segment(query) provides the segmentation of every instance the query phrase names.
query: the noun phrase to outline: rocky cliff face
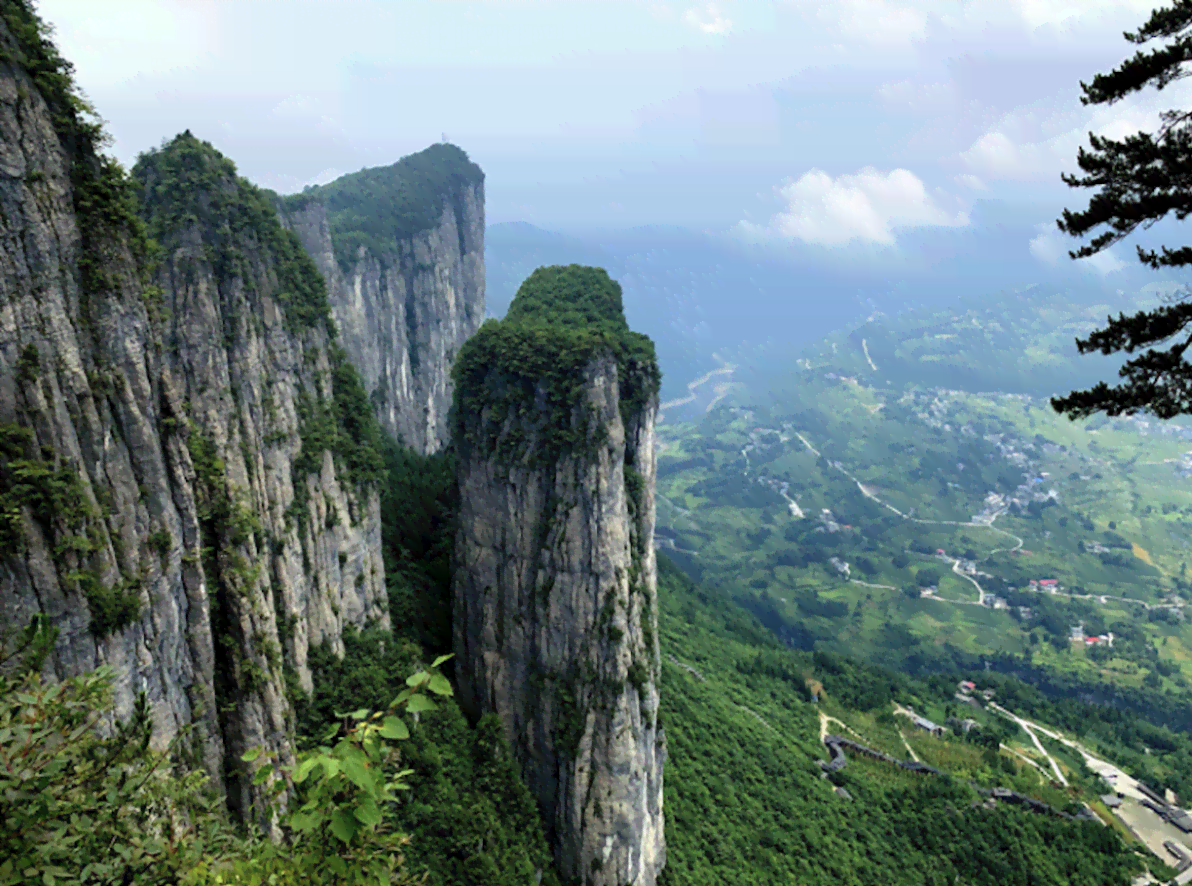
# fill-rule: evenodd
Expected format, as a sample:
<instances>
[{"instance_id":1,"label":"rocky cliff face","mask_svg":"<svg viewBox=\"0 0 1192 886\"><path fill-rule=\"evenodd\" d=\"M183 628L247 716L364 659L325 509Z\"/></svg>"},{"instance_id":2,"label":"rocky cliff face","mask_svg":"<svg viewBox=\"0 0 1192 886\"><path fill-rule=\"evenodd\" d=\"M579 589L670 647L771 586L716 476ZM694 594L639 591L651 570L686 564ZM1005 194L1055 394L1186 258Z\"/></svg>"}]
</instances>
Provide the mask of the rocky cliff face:
<instances>
[{"instance_id":1,"label":"rocky cliff face","mask_svg":"<svg viewBox=\"0 0 1192 886\"><path fill-rule=\"evenodd\" d=\"M465 348L457 365L456 420L461 510L456 545L454 623L460 700L475 710L498 712L527 784L538 800L562 876L593 886L652 885L665 862L662 799L665 738L657 723L659 664L654 549L654 418L657 407L657 375L650 346L646 359L628 358L604 338L586 335L573 315L567 329L547 329L490 321ZM621 293L602 271L579 269L579 286L612 284L618 313Z\"/></svg>"},{"instance_id":2,"label":"rocky cliff face","mask_svg":"<svg viewBox=\"0 0 1192 886\"><path fill-rule=\"evenodd\" d=\"M460 346L478 329L485 312L484 240L485 226L483 173L456 147L440 143L385 168L365 170L279 202L285 224L296 233L327 281L335 320L345 350L362 375L380 424L393 436L423 454L437 452L449 438L448 415L452 397L450 370Z\"/></svg>"},{"instance_id":3,"label":"rocky cliff face","mask_svg":"<svg viewBox=\"0 0 1192 886\"><path fill-rule=\"evenodd\" d=\"M116 712L124 716L142 689L152 703L159 746L193 721L201 726L193 752L227 788L232 806L245 809L252 798L239 770L239 754L254 744L288 753L287 678L309 684L306 650L325 637L337 644L344 624L387 619L375 475L380 460L368 451L368 429L353 424L367 397L334 343L320 278L294 238L282 230L270 205L211 148L186 134L139 163L133 183L93 151L99 129L79 118L60 82L42 75L57 53L32 39L16 3L0 23L0 208L4 221L0 250L0 533L4 551L0 580L0 629L13 630L41 612L59 629L59 641L45 668L58 678L107 665L115 669ZM164 249L154 262L129 198L135 186L148 224Z\"/></svg>"}]
</instances>

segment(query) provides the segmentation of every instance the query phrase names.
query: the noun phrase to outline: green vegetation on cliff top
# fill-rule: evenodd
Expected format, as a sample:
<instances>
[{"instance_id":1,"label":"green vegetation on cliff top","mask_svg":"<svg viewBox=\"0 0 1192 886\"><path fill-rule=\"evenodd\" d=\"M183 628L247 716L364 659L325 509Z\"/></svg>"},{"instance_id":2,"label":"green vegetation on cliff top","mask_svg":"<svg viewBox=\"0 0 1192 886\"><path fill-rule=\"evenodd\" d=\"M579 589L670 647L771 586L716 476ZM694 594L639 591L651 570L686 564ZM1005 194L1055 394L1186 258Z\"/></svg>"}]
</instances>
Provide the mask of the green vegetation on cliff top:
<instances>
[{"instance_id":1,"label":"green vegetation on cliff top","mask_svg":"<svg viewBox=\"0 0 1192 886\"><path fill-rule=\"evenodd\" d=\"M307 187L302 193L281 198L282 207L297 212L314 200L325 201L335 254L338 262L346 271L355 260L361 246L382 262L397 252L396 242L438 225L447 201L455 199L462 187L481 185L485 175L463 150L452 144L439 143L402 158L390 166L371 168L343 176L326 185Z\"/></svg>"},{"instance_id":2,"label":"green vegetation on cliff top","mask_svg":"<svg viewBox=\"0 0 1192 886\"><path fill-rule=\"evenodd\" d=\"M264 191L237 175L235 165L207 142L197 139L188 130L156 149L141 154L131 172L139 190L140 208L152 236L163 244L175 242L192 224L200 227L216 274L221 277L234 275L247 276L251 257L247 251L253 245L270 254L277 277L276 297L285 310L288 325L295 330L323 325L330 331L333 327L325 281L295 235L282 227L274 207Z\"/></svg>"},{"instance_id":3,"label":"green vegetation on cliff top","mask_svg":"<svg viewBox=\"0 0 1192 886\"><path fill-rule=\"evenodd\" d=\"M539 268L523 282L504 320L488 320L462 348L454 366L455 402L453 406L455 439L496 451L503 462L526 456L529 442L515 429L504 433L505 419L534 407L536 414L530 419L538 437L533 457L547 463L599 431L591 426L590 410L583 408L583 372L601 352L611 355L617 363L621 415L626 426L658 391L661 377L651 339L629 329L623 315L621 287L603 269L572 265ZM535 401L540 392L545 403Z\"/></svg>"},{"instance_id":4,"label":"green vegetation on cliff top","mask_svg":"<svg viewBox=\"0 0 1192 886\"><path fill-rule=\"evenodd\" d=\"M235 165L209 144L187 132L140 156L131 173L140 193L140 210L151 235L167 247L178 243L192 225L199 229L205 254L217 279L252 279L266 262L277 282L271 294L284 309L287 327L296 334L308 329L322 329L332 341L327 355L331 368L329 391L317 385L314 395L300 391L299 404L301 450L294 464L296 494L291 513L304 521L308 494L305 476L320 469L323 450L331 451L347 483L360 487L375 486L382 480L381 433L358 373L335 341L337 336L324 279L293 233L283 228L268 194L237 175Z\"/></svg>"}]
</instances>

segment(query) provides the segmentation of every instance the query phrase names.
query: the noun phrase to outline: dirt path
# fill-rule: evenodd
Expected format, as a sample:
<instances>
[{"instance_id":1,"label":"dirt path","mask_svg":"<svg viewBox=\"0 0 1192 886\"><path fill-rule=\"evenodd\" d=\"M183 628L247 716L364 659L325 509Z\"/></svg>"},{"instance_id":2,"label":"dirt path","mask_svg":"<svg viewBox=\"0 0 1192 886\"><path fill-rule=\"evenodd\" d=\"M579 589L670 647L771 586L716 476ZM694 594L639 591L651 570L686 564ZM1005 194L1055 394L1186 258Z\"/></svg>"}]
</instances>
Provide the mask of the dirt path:
<instances>
[{"instance_id":1,"label":"dirt path","mask_svg":"<svg viewBox=\"0 0 1192 886\"><path fill-rule=\"evenodd\" d=\"M920 758L914 752L901 729L897 730L905 749L913 760L917 762L921 762ZM900 705L896 702L893 702L894 714L904 716L912 720L916 717L914 712Z\"/></svg>"},{"instance_id":2,"label":"dirt path","mask_svg":"<svg viewBox=\"0 0 1192 886\"><path fill-rule=\"evenodd\" d=\"M1008 752L1034 768L1039 776L1041 781L1045 782L1049 780L1048 774L1037 762L1020 751L1008 745L1000 744L1000 748Z\"/></svg>"},{"instance_id":3,"label":"dirt path","mask_svg":"<svg viewBox=\"0 0 1192 886\"><path fill-rule=\"evenodd\" d=\"M827 715L822 711L818 712L820 723L820 732L819 737L822 744L828 732L827 728L829 723L835 723L858 738L863 740L863 737L845 723L837 718Z\"/></svg>"},{"instance_id":4,"label":"dirt path","mask_svg":"<svg viewBox=\"0 0 1192 886\"><path fill-rule=\"evenodd\" d=\"M899 736L905 748L911 759L917 762L922 762L911 747L908 742L903 732L899 729Z\"/></svg>"},{"instance_id":5,"label":"dirt path","mask_svg":"<svg viewBox=\"0 0 1192 886\"><path fill-rule=\"evenodd\" d=\"M873 371L878 371L878 367L874 363L869 353L867 346L867 341L863 337L862 342L863 350L865 358Z\"/></svg>"},{"instance_id":6,"label":"dirt path","mask_svg":"<svg viewBox=\"0 0 1192 886\"><path fill-rule=\"evenodd\" d=\"M804 518L805 514L795 499L791 497L785 492L779 492L788 503L789 509L792 516L798 518Z\"/></svg>"},{"instance_id":7,"label":"dirt path","mask_svg":"<svg viewBox=\"0 0 1192 886\"><path fill-rule=\"evenodd\" d=\"M1068 782L1055 760L1043 746L1034 729L1056 740L1064 741L1059 735L1022 718L1001 707L992 701L989 707L1009 719L1013 720L1026 732L1041 755L1049 762L1058 782L1067 788Z\"/></svg>"},{"instance_id":8,"label":"dirt path","mask_svg":"<svg viewBox=\"0 0 1192 886\"><path fill-rule=\"evenodd\" d=\"M859 579L851 578L850 581L863 586L877 589L898 590L896 587L887 585L866 582Z\"/></svg>"},{"instance_id":9,"label":"dirt path","mask_svg":"<svg viewBox=\"0 0 1192 886\"><path fill-rule=\"evenodd\" d=\"M984 599L985 593L976 579L961 571L959 567L960 559L952 559L952 572L959 577L971 582L977 590L977 600L974 602L978 605L984 605Z\"/></svg>"}]
</instances>

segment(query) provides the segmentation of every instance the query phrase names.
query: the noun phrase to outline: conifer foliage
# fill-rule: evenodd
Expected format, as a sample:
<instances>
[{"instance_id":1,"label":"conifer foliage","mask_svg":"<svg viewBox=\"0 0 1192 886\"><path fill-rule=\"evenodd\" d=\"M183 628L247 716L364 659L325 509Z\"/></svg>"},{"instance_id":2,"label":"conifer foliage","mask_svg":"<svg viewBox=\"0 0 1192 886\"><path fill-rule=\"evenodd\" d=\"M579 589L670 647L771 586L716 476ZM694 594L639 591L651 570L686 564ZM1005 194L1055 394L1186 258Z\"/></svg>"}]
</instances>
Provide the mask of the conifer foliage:
<instances>
[{"instance_id":1,"label":"conifer foliage","mask_svg":"<svg viewBox=\"0 0 1192 886\"><path fill-rule=\"evenodd\" d=\"M1123 240L1140 227L1146 229L1169 214L1183 221L1192 211L1192 110L1168 110L1161 115L1162 125L1156 134L1140 132L1120 140L1090 134L1090 148L1080 148L1077 161L1083 175L1063 174L1063 181L1071 187L1098 189L1084 211L1065 210L1057 223L1061 231L1078 238L1104 227L1070 256L1075 259L1090 257ZM1107 325L1076 342L1080 353L1139 353L1118 370L1123 382L1113 387L1102 381L1092 388L1052 399L1052 408L1075 419L1103 411L1111 416L1149 410L1162 419L1192 412L1192 366L1183 357L1192 340L1192 302L1186 298L1149 310L1107 319ZM1083 105L1110 105L1149 86L1160 90L1192 73L1185 66L1192 58L1192 0L1177 0L1169 6L1155 10L1143 28L1123 36L1133 44L1162 43L1148 51L1141 50L1108 74L1099 74L1081 88ZM1148 250L1137 246L1139 260L1154 269L1192 265L1192 246Z\"/></svg>"}]
</instances>

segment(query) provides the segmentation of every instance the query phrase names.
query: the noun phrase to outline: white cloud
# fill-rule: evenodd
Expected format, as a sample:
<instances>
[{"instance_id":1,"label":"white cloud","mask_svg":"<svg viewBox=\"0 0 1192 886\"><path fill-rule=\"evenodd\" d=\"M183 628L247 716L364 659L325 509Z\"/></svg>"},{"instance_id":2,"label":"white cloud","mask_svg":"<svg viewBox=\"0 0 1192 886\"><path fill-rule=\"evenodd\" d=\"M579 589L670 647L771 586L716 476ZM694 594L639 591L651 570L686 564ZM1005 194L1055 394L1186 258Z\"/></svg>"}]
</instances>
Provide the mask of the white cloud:
<instances>
[{"instance_id":1,"label":"white cloud","mask_svg":"<svg viewBox=\"0 0 1192 886\"><path fill-rule=\"evenodd\" d=\"M894 230L903 227L930 226L960 226L968 224L968 215L960 210L953 216L940 207L928 194L922 181L907 169L895 169L885 174L872 167L866 167L854 175L842 175L834 179L822 170L814 169L777 190L787 203L787 209L774 216L766 229L744 221L738 226L744 234L754 236L765 235L823 245L837 246L854 240L889 245L894 243Z\"/></svg>"},{"instance_id":2,"label":"white cloud","mask_svg":"<svg viewBox=\"0 0 1192 886\"><path fill-rule=\"evenodd\" d=\"M1063 243L1054 223L1038 225L1036 229L1040 232L1029 241L1029 250L1038 260L1050 265L1057 265L1061 258L1067 258L1068 247Z\"/></svg>"},{"instance_id":3,"label":"white cloud","mask_svg":"<svg viewBox=\"0 0 1192 886\"><path fill-rule=\"evenodd\" d=\"M707 2L702 8L692 7L685 12L683 18L688 24L707 34L723 35L729 33L732 27L732 22L721 13L717 5L712 2Z\"/></svg>"},{"instance_id":4,"label":"white cloud","mask_svg":"<svg viewBox=\"0 0 1192 886\"><path fill-rule=\"evenodd\" d=\"M848 0L838 4L826 4L821 14L835 15L843 33L867 43L895 45L907 43L924 37L928 16L914 5L893 3L886 0Z\"/></svg>"},{"instance_id":5,"label":"white cloud","mask_svg":"<svg viewBox=\"0 0 1192 886\"><path fill-rule=\"evenodd\" d=\"M219 11L214 0L105 0L42 0L38 4L38 13L56 25L56 41L65 56L73 62L88 87L96 89L109 88L139 76L146 76L195 67L218 50Z\"/></svg>"},{"instance_id":6,"label":"white cloud","mask_svg":"<svg viewBox=\"0 0 1192 886\"><path fill-rule=\"evenodd\" d=\"M893 105L900 105L916 111L946 111L955 106L958 97L955 84L942 82L923 82L912 78L899 81L883 83L877 90L877 96L887 103Z\"/></svg>"},{"instance_id":7,"label":"white cloud","mask_svg":"<svg viewBox=\"0 0 1192 886\"><path fill-rule=\"evenodd\" d=\"M1154 91L1129 97L1111 106L1082 107L1074 102L1072 106L1050 111L1041 107L1023 108L1004 115L959 156L968 168L990 180L1059 182L1060 172L1077 172L1076 159L1080 148L1088 145L1088 132L1118 140L1141 131L1156 132L1161 125L1160 112L1170 107L1188 107L1192 102L1192 90L1186 82L1176 82L1160 93Z\"/></svg>"},{"instance_id":8,"label":"white cloud","mask_svg":"<svg viewBox=\"0 0 1192 886\"><path fill-rule=\"evenodd\" d=\"M1037 225L1036 229L1039 233L1029 241L1029 250L1036 259L1053 266L1070 261L1069 251L1073 251L1080 244L1058 231L1054 222ZM1127 265L1110 249L1078 261L1079 265L1090 269L1104 276L1122 269Z\"/></svg>"},{"instance_id":9,"label":"white cloud","mask_svg":"<svg viewBox=\"0 0 1192 886\"><path fill-rule=\"evenodd\" d=\"M1045 178L1058 178L1060 156L1046 143L1017 143L1002 130L993 130L983 135L966 151L960 155L965 164L992 179L1013 181L1034 180Z\"/></svg>"},{"instance_id":10,"label":"white cloud","mask_svg":"<svg viewBox=\"0 0 1192 886\"><path fill-rule=\"evenodd\" d=\"M983 180L977 176L970 174L960 174L954 177L957 183L971 190L980 191L987 191L988 187Z\"/></svg>"},{"instance_id":11,"label":"white cloud","mask_svg":"<svg viewBox=\"0 0 1192 886\"><path fill-rule=\"evenodd\" d=\"M1118 258L1112 251L1104 251L1082 260L1099 273L1104 276L1117 271L1125 267L1125 263Z\"/></svg>"},{"instance_id":12,"label":"white cloud","mask_svg":"<svg viewBox=\"0 0 1192 886\"><path fill-rule=\"evenodd\" d=\"M1085 0L1013 0L1009 5L1023 22L1032 29L1047 26L1061 25L1082 17L1099 15L1110 12L1126 11L1139 15L1139 24L1148 17L1155 4L1150 0L1104 0L1089 2Z\"/></svg>"},{"instance_id":13,"label":"white cloud","mask_svg":"<svg viewBox=\"0 0 1192 886\"><path fill-rule=\"evenodd\" d=\"M919 8L924 5L887 0L838 0L832 3L824 3L819 0L785 0L785 5L814 18L840 38L872 45L891 46L904 45L924 36L928 20L927 11Z\"/></svg>"}]
</instances>

